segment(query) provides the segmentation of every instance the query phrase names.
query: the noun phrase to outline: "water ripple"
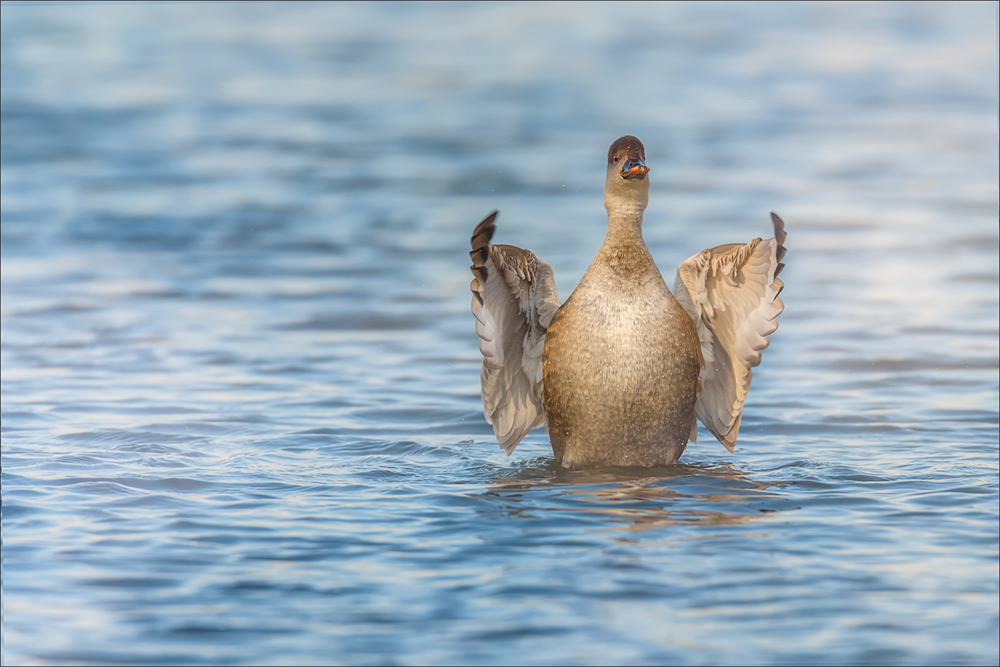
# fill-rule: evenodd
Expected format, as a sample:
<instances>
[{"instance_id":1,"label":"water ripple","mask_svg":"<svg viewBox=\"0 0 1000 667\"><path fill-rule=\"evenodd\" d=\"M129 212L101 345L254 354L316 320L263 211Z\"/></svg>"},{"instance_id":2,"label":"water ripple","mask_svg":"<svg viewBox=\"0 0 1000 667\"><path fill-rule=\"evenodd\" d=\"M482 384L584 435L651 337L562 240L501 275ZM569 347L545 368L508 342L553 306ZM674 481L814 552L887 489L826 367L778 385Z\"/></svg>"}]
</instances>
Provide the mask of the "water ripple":
<instances>
[{"instance_id":1,"label":"water ripple","mask_svg":"<svg viewBox=\"0 0 1000 667\"><path fill-rule=\"evenodd\" d=\"M986 5L688 5L303 5L3 6L0 238L4 663L185 663L997 663L998 609L998 285L995 12ZM497 445L479 402L479 355L469 307L468 238L474 223L496 207L503 211L498 241L525 245L551 264L564 299L584 272L604 233L602 151L623 131L643 137L654 172L644 235L665 276L704 247L768 234L770 209L788 221L785 313L753 381L735 454L729 454L704 430L676 467L566 472L555 464L543 430L531 433L509 459Z\"/></svg>"}]
</instances>

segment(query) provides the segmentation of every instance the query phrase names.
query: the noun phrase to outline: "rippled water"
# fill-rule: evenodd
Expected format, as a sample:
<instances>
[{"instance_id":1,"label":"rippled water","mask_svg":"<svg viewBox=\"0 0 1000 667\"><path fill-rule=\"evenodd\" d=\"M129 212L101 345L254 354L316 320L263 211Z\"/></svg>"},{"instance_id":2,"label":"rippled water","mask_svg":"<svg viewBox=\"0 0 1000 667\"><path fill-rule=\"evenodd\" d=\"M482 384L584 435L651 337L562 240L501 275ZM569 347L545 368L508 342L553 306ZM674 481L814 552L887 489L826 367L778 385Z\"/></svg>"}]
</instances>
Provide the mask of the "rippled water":
<instances>
[{"instance_id":1,"label":"rippled water","mask_svg":"<svg viewBox=\"0 0 1000 667\"><path fill-rule=\"evenodd\" d=\"M4 662L518 663L745 662L998 663L998 165L996 5L284 5L3 6L2 15L2 399ZM468 239L476 222L500 207L498 241L526 246L553 265L561 294L568 297L602 241L604 153L626 131L642 137L653 172L645 236L665 275L701 248L768 234L771 209L788 222L785 312L750 393L737 452L730 456L706 431L675 468L568 472L555 467L543 430L534 431L508 459L497 446L478 401L479 356L469 303Z\"/></svg>"}]
</instances>

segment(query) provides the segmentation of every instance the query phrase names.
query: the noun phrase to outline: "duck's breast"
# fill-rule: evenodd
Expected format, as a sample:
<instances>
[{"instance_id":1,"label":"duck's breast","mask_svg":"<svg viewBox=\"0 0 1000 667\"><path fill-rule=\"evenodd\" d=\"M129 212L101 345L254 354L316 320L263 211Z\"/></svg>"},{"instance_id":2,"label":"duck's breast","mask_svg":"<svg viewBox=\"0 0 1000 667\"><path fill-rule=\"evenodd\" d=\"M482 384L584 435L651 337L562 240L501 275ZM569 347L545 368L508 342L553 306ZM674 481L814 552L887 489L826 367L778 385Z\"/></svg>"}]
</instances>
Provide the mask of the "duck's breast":
<instances>
[{"instance_id":1,"label":"duck's breast","mask_svg":"<svg viewBox=\"0 0 1000 667\"><path fill-rule=\"evenodd\" d=\"M569 467L592 467L596 465L654 465L673 462L680 455L690 433L700 368L700 348L694 324L667 288L658 271L641 279L623 279L611 271L603 275L592 266L584 280L555 316L547 331L543 360L543 387L549 433L556 458Z\"/></svg>"}]
</instances>

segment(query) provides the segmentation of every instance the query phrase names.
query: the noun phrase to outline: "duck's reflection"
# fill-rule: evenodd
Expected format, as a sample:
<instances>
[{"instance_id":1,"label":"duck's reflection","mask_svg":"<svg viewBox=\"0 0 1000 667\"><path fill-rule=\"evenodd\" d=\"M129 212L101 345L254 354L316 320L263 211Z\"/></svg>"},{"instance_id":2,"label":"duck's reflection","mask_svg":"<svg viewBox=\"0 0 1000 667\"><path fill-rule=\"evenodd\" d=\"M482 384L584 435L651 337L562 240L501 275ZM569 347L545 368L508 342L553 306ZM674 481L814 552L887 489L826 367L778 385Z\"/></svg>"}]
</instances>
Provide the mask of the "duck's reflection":
<instances>
[{"instance_id":1,"label":"duck's reflection","mask_svg":"<svg viewBox=\"0 0 1000 667\"><path fill-rule=\"evenodd\" d=\"M620 520L619 530L640 531L662 526L682 524L725 525L751 522L779 509L780 497L768 491L770 485L752 479L749 474L727 462L682 464L649 469L611 468L589 471L567 471L547 457L540 457L491 477L486 495L501 506L511 516L537 518L543 513L549 516L554 512L578 513Z\"/></svg>"}]
</instances>

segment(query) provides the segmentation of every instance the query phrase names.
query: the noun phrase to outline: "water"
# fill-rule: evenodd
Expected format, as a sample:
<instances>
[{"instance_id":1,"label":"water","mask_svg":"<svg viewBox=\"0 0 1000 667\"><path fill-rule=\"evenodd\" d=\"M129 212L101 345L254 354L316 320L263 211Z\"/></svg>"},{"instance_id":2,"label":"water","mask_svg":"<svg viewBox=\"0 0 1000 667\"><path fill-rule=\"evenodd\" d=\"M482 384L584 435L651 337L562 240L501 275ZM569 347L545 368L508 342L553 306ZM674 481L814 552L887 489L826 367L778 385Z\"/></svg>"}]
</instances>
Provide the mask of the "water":
<instances>
[{"instance_id":1,"label":"water","mask_svg":"<svg viewBox=\"0 0 1000 667\"><path fill-rule=\"evenodd\" d=\"M996 7L949 5L249 5L23 6L2 8L2 400L4 661L8 663L842 663L998 663L998 180ZM552 265L564 299L582 275L602 240L604 153L625 132L642 137L653 172L645 238L669 281L678 262L706 247L768 234L771 209L788 222L785 311L750 393L737 452L730 456L705 430L675 468L561 472L540 429L506 458L482 416L467 253L471 229L494 207L502 210L497 241L527 246Z\"/></svg>"}]
</instances>

